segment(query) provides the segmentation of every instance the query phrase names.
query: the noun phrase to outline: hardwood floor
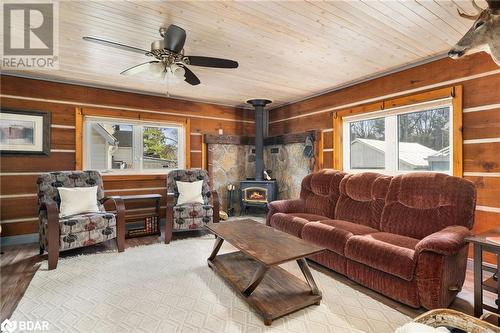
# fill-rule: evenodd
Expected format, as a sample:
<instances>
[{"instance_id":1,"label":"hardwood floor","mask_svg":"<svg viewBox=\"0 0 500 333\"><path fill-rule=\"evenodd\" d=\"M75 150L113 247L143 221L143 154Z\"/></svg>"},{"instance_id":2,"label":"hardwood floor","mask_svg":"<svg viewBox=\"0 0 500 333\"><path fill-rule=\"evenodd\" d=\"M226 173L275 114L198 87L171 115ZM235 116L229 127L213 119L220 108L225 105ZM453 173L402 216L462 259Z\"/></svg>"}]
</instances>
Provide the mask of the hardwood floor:
<instances>
[{"instance_id":1,"label":"hardwood floor","mask_svg":"<svg viewBox=\"0 0 500 333\"><path fill-rule=\"evenodd\" d=\"M47 260L47 255L39 255L38 244L29 244L3 247L0 259L0 277L1 293L0 322L11 316L43 260ZM359 285L343 276L311 262L311 267L331 276L336 279L409 316L414 317L424 312L424 309L414 309L392 300ZM450 307L469 314L473 315L473 276L472 263L469 261L464 287ZM112 250L116 250L116 244L113 240L94 246L67 251L60 254L61 258ZM126 248L163 242L163 233L161 237L154 236L126 239ZM183 238L200 236L203 232L189 232L181 234L174 235L174 240ZM493 294L485 293L485 302L493 305L494 299Z\"/></svg>"}]
</instances>

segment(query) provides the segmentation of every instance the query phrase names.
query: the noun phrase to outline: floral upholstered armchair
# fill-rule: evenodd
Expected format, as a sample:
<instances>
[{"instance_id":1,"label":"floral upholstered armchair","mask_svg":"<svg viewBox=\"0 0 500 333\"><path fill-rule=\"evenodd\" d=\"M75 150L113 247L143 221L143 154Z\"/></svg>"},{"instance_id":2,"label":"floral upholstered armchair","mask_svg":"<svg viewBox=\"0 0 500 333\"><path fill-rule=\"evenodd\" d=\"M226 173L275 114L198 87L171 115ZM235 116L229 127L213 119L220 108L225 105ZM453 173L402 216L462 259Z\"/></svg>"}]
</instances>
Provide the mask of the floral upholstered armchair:
<instances>
[{"instance_id":1,"label":"floral upholstered armchair","mask_svg":"<svg viewBox=\"0 0 500 333\"><path fill-rule=\"evenodd\" d=\"M40 254L48 251L48 264L49 270L56 268L60 251L91 245L116 238L119 253L124 251L125 233L125 207L122 199L118 196L104 197L103 183L101 175L96 171L68 171L66 172L53 172L40 175L37 182L38 187ZM97 204L100 212L77 214L59 218L59 209L61 201L57 187L73 188L78 187L92 187L97 185ZM116 213L109 213L105 211L103 204L108 200L114 203Z\"/></svg>"},{"instance_id":2,"label":"floral upholstered armchair","mask_svg":"<svg viewBox=\"0 0 500 333\"><path fill-rule=\"evenodd\" d=\"M165 243L168 244L171 240L173 231L183 231L203 229L204 225L211 223L219 223L219 203L217 191L211 191L209 185L208 171L199 169L182 169L169 172L167 176L167 208L165 236ZM202 190L203 204L199 203L188 203L177 205L177 200L179 196L177 185L177 181L186 182L193 182L203 180Z\"/></svg>"}]
</instances>

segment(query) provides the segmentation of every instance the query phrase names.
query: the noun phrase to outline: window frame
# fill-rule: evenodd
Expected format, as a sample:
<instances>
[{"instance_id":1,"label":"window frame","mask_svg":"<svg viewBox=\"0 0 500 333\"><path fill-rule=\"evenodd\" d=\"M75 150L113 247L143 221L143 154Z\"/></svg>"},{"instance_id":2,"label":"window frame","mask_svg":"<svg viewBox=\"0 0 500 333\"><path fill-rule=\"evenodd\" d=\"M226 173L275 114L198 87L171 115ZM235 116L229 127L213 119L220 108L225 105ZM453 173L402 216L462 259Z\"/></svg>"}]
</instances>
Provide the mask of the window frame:
<instances>
[{"instance_id":1,"label":"window frame","mask_svg":"<svg viewBox=\"0 0 500 333\"><path fill-rule=\"evenodd\" d=\"M163 174L171 170L178 169L185 169L188 162L186 156L188 143L186 131L187 129L184 123L164 121L146 121L135 119L108 117L90 116L83 116L82 135L83 168L87 170L90 165L91 143L90 144L89 126L93 123L121 124L133 126L132 133L133 137L132 144L132 168L128 169L106 169L98 171L104 174L116 175L125 174ZM169 168L147 169L143 168L144 147L143 136L145 127L168 128L177 128L178 132L178 164L176 168Z\"/></svg>"},{"instance_id":2,"label":"window frame","mask_svg":"<svg viewBox=\"0 0 500 333\"><path fill-rule=\"evenodd\" d=\"M333 163L333 168L339 170L343 170L343 133L342 126L344 117L370 112L384 110L388 108L392 108L436 100L451 97L453 108L453 129L453 141L449 148L453 150L453 176L459 177L463 177L464 161L463 132L462 134L463 122L463 85L457 85L427 90L413 89L383 96L375 97L341 106L332 107L333 147L332 153Z\"/></svg>"},{"instance_id":3,"label":"window frame","mask_svg":"<svg viewBox=\"0 0 500 333\"><path fill-rule=\"evenodd\" d=\"M454 175L454 159L452 146L454 141L453 139L454 117L453 102L451 97L445 98L402 106L389 109L364 113L356 115L343 117L342 122L342 136L347 139L343 141L343 170L350 173L375 172L392 175L404 174L412 172L437 172ZM450 130L450 135L449 139L450 145L450 170L446 171L424 170L399 170L399 131L398 116L411 113L422 112L445 107L449 108ZM364 169L360 168L352 169L350 164L351 162L351 154L350 124L353 122L375 119L384 118L385 124L384 128L385 144L385 159L384 168L378 169Z\"/></svg>"}]
</instances>

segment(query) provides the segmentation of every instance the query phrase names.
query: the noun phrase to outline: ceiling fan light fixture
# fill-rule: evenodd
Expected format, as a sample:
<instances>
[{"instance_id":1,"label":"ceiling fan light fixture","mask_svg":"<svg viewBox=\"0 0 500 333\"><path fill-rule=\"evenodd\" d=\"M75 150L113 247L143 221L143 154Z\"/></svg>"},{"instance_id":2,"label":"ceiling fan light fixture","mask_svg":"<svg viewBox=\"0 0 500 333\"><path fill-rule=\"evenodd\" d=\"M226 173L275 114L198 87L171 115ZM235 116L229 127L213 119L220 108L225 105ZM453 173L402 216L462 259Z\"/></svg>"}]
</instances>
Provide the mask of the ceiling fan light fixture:
<instances>
[{"instance_id":1,"label":"ceiling fan light fixture","mask_svg":"<svg viewBox=\"0 0 500 333\"><path fill-rule=\"evenodd\" d=\"M171 77L178 80L184 80L185 76L185 69L182 67L175 64L172 64L168 69L168 73L170 77Z\"/></svg>"}]
</instances>

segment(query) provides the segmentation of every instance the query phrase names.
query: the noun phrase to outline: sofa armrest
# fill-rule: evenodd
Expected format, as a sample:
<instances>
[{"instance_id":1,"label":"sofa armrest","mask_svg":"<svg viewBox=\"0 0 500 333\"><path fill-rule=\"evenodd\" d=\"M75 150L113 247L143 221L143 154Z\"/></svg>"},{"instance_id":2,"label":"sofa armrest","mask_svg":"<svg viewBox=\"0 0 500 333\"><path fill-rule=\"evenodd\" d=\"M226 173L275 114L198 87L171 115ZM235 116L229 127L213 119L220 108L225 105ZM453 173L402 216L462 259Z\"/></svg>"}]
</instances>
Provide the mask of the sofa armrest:
<instances>
[{"instance_id":1,"label":"sofa armrest","mask_svg":"<svg viewBox=\"0 0 500 333\"><path fill-rule=\"evenodd\" d=\"M294 199L292 200L281 200L270 202L268 205L268 212L266 220L266 225L270 226L271 219L274 214L279 213L299 213L304 212L304 208L305 204L303 199Z\"/></svg>"},{"instance_id":2,"label":"sofa armrest","mask_svg":"<svg viewBox=\"0 0 500 333\"><path fill-rule=\"evenodd\" d=\"M452 255L460 251L466 243L465 238L471 234L470 230L462 226L449 226L424 238L417 243L415 250L419 253L424 251L428 251L443 255Z\"/></svg>"}]
</instances>

